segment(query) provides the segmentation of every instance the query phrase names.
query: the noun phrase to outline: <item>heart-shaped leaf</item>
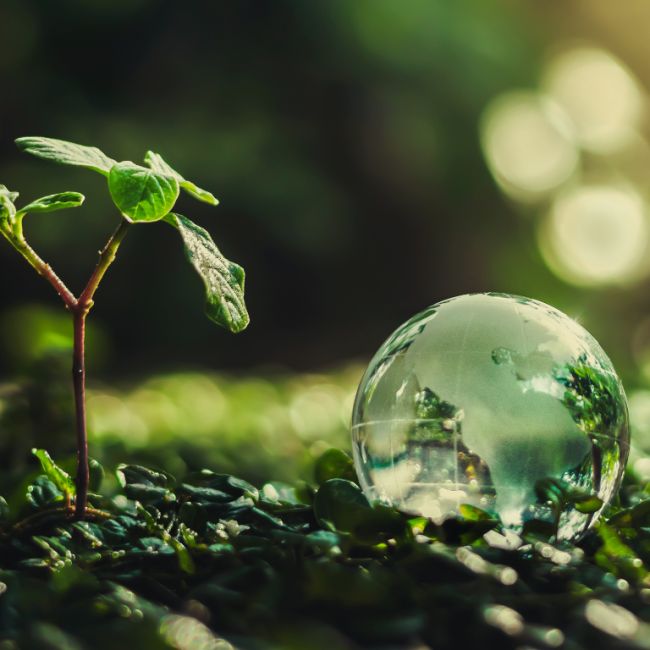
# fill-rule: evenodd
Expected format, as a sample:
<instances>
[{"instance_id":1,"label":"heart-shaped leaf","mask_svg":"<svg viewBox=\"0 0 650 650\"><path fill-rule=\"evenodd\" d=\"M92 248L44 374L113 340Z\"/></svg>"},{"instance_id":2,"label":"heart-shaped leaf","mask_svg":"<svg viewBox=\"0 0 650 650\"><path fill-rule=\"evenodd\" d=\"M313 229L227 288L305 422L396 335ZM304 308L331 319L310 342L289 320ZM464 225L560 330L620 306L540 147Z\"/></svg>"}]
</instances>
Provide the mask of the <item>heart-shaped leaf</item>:
<instances>
[{"instance_id":1,"label":"heart-shaped leaf","mask_svg":"<svg viewBox=\"0 0 650 650\"><path fill-rule=\"evenodd\" d=\"M160 174L131 162L125 161L114 165L110 170L109 179L109 187L113 200L122 213L134 221L157 221L164 217L172 208L178 197L179 191L178 180L168 175Z\"/></svg>"},{"instance_id":2,"label":"heart-shaped leaf","mask_svg":"<svg viewBox=\"0 0 650 650\"><path fill-rule=\"evenodd\" d=\"M19 210L17 214L51 212L57 210L68 208L77 207L81 205L86 197L76 192L65 192L40 198Z\"/></svg>"},{"instance_id":3,"label":"heart-shaped leaf","mask_svg":"<svg viewBox=\"0 0 650 650\"><path fill-rule=\"evenodd\" d=\"M15 141L20 150L44 159L53 160L60 163L88 168L107 176L116 162L108 157L97 148L84 146L60 140L40 137L23 137Z\"/></svg>"},{"instance_id":4,"label":"heart-shaped leaf","mask_svg":"<svg viewBox=\"0 0 650 650\"><path fill-rule=\"evenodd\" d=\"M200 188L191 182L184 179L179 173L174 170L156 153L149 151L145 157L145 163L149 165L153 171L157 173L171 176L177 180L180 187L196 198L212 205L218 205L218 201L211 193Z\"/></svg>"},{"instance_id":5,"label":"heart-shaped leaf","mask_svg":"<svg viewBox=\"0 0 650 650\"><path fill-rule=\"evenodd\" d=\"M189 260L203 280L206 288L206 314L216 323L234 332L242 331L249 324L249 318L244 301L244 286L245 274L242 268L226 259L220 252L214 243L209 233L179 214L169 213L164 220L177 228L181 234Z\"/></svg>"}]
</instances>

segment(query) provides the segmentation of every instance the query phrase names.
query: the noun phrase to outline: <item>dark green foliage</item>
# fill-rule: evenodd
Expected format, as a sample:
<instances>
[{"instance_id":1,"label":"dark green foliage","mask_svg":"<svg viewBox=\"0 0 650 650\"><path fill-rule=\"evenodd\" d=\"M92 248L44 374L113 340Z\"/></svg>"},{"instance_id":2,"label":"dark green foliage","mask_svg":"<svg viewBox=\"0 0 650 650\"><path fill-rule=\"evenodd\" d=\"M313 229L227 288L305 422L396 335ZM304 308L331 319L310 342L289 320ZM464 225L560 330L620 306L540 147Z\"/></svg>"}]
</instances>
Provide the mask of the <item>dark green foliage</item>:
<instances>
[{"instance_id":1,"label":"dark green foliage","mask_svg":"<svg viewBox=\"0 0 650 650\"><path fill-rule=\"evenodd\" d=\"M580 649L638 647L628 635L626 644L589 612L594 606L619 615L621 606L645 635L650 617L646 594L650 576L644 564L650 560L650 501L637 485L626 484L608 522L601 521L578 547L566 542L548 543L554 532L528 522L523 537L527 545L516 551L490 547L482 537L489 530L501 531L501 522L478 508L461 505L459 517L439 524L383 506L371 506L357 484L338 477L325 482L316 493L313 506L298 503L288 486L261 491L243 480L206 470L191 474L178 482L167 473L125 464L116 471L122 493L98 498L85 523L73 523L62 492L46 475L37 477L25 495L9 495L12 513L3 500L0 509L0 638L30 649L124 648L128 649L181 647L174 630L192 629L197 638L224 638L241 650L300 650L341 649L550 648ZM589 498L555 480L538 483L539 497L565 508L570 503L589 503ZM276 493L293 500L266 496Z\"/></svg>"}]
</instances>

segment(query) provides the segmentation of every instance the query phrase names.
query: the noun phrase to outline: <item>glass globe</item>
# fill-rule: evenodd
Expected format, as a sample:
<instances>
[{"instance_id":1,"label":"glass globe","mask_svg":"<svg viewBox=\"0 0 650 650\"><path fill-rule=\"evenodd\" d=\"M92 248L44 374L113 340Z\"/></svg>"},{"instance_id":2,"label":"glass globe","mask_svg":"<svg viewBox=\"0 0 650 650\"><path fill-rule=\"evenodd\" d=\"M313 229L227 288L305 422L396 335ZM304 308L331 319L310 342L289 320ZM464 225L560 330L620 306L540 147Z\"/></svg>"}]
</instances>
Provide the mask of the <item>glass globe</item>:
<instances>
[{"instance_id":1,"label":"glass globe","mask_svg":"<svg viewBox=\"0 0 650 650\"><path fill-rule=\"evenodd\" d=\"M471 504L499 516L504 524L518 533L527 519L553 520L553 512L535 493L535 482L550 477L594 493L607 504L615 494L623 474L629 451L628 409L623 388L608 357L592 336L580 325L556 309L535 300L502 294L470 294L443 301L421 312L396 330L377 352L360 383L353 410L352 429L354 459L362 487L369 499L415 512L439 522L458 513L459 504ZM595 522L601 512L582 514L570 506L561 516L558 538L577 539Z\"/></svg>"}]
</instances>

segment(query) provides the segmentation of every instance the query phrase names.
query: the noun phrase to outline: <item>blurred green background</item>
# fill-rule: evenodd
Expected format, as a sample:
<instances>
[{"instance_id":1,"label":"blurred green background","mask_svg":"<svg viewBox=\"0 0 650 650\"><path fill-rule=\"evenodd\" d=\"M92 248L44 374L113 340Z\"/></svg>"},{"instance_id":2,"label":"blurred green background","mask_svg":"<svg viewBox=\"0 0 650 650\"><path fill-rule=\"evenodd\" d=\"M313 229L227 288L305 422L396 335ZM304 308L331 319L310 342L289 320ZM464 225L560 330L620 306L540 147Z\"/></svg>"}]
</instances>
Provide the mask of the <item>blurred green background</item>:
<instances>
[{"instance_id":1,"label":"blurred green background","mask_svg":"<svg viewBox=\"0 0 650 650\"><path fill-rule=\"evenodd\" d=\"M204 465L257 481L308 478L311 459L329 445L348 447L347 424L357 383L371 355L399 324L438 300L469 292L492 291L520 294L547 302L579 320L602 344L623 378L630 399L638 449L650 450L650 248L647 89L650 85L650 45L646 37L650 8L643 1L567 0L561 3L505 0L332 0L316 3L291 0L5 0L0 6L0 181L27 202L46 194L72 189L88 196L79 210L29 216L25 231L34 247L78 294L119 218L100 176L22 156L12 143L19 136L41 135L97 146L114 159L141 162L147 149L155 150L186 177L216 194L222 204L215 209L181 197L177 209L210 231L224 255L245 267L251 326L235 337L204 318L202 285L184 259L176 233L164 224L144 224L131 231L99 290L89 320L89 420L92 454L108 463L135 457L175 472ZM63 456L74 451L67 360L71 326L57 296L6 243L0 251L0 465L22 471L35 444Z\"/></svg>"}]
</instances>

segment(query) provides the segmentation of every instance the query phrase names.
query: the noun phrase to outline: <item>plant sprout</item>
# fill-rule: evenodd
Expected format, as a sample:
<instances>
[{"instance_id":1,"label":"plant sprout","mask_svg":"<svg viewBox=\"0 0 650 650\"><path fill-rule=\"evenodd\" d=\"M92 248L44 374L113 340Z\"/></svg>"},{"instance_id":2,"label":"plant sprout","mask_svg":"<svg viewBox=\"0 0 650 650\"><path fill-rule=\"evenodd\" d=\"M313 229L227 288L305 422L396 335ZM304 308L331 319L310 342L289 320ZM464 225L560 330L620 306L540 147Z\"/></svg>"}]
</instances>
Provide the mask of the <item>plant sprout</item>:
<instances>
[{"instance_id":1,"label":"plant sprout","mask_svg":"<svg viewBox=\"0 0 650 650\"><path fill-rule=\"evenodd\" d=\"M75 404L78 458L76 484L75 520L83 520L86 510L89 476L85 400L85 375L84 352L85 319L94 302L94 294L107 269L115 258L117 250L126 233L133 224L164 221L175 227L182 238L188 258L204 282L206 291L206 315L218 324L234 332L239 332L247 326L249 318L244 301L244 270L223 257L208 233L185 217L172 211L181 189L203 202L216 206L218 202L212 194L187 181L158 155L150 151L145 156L146 168L128 161L116 162L98 149L58 140L38 137L25 137L15 140L20 150L48 160L90 169L107 177L111 196L122 216L122 221L100 255L99 262L83 292L76 298L47 263L43 261L29 245L24 237L22 222L26 214L49 212L81 205L85 197L77 192L65 192L41 198L19 209L14 205L18 195L0 184L0 231L40 274L50 282L64 302L73 319L73 380Z\"/></svg>"}]
</instances>

